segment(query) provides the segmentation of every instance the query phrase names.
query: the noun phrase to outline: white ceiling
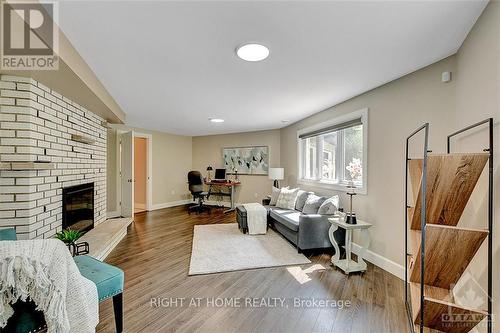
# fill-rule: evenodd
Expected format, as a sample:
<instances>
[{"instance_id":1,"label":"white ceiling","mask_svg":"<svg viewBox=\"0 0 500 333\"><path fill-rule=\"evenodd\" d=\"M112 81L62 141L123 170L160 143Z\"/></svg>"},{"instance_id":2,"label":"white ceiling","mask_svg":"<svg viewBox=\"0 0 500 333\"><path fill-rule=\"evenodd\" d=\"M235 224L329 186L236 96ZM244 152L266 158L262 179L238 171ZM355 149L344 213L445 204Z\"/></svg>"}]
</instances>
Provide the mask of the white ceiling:
<instances>
[{"instance_id":1,"label":"white ceiling","mask_svg":"<svg viewBox=\"0 0 500 333\"><path fill-rule=\"evenodd\" d=\"M257 1L185 2L105 1L71 1L60 3L60 26L73 44L126 113L128 125L186 135L199 135L271 129L285 126L284 119L294 122L455 53L486 5L487 1L369 1L271 2ZM269 47L271 56L263 62L249 63L235 57L235 47L246 42L259 42ZM224 124L209 123L208 117L225 118Z\"/></svg>"}]
</instances>

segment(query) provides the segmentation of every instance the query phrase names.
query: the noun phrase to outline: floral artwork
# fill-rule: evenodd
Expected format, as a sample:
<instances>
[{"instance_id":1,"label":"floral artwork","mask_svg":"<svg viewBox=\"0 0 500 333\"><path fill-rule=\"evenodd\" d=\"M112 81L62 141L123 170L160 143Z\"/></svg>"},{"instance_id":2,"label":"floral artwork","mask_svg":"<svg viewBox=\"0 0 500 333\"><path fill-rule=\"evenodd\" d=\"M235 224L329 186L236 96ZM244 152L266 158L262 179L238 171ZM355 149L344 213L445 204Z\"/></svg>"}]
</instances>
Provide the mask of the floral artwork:
<instances>
[{"instance_id":1,"label":"floral artwork","mask_svg":"<svg viewBox=\"0 0 500 333\"><path fill-rule=\"evenodd\" d=\"M246 147L224 148L222 153L223 155L224 166L229 174L233 174L235 173L240 174L267 175L269 168L269 148L266 146L258 146L254 147Z\"/></svg>"}]
</instances>

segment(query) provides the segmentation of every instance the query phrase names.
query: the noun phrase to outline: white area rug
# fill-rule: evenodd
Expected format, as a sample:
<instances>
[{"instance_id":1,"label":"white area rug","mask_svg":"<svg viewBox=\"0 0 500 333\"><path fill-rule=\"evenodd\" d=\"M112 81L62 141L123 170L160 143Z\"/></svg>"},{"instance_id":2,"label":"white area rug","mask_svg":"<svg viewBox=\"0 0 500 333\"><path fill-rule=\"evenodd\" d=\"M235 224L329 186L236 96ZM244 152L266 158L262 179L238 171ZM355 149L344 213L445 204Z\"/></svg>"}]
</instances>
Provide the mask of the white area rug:
<instances>
[{"instance_id":1,"label":"white area rug","mask_svg":"<svg viewBox=\"0 0 500 333\"><path fill-rule=\"evenodd\" d=\"M250 235L241 233L236 223L229 224L198 225L194 227L194 233L189 275L194 275L223 272L269 267L304 264L312 263L303 255L298 253L296 248L280 235L269 229L266 235Z\"/></svg>"}]
</instances>

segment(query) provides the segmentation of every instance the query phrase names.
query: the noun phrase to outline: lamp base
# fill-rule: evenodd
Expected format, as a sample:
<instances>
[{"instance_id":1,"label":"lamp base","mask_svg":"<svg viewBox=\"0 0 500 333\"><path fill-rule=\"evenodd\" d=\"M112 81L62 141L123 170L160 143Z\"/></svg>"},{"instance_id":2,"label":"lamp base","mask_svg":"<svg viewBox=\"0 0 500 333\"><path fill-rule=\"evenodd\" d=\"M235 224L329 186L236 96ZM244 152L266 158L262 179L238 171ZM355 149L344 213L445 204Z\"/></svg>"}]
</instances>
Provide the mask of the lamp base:
<instances>
[{"instance_id":1,"label":"lamp base","mask_svg":"<svg viewBox=\"0 0 500 333\"><path fill-rule=\"evenodd\" d=\"M350 213L348 213L346 217L346 221L344 221L348 224L357 224L356 218L356 214L352 212Z\"/></svg>"},{"instance_id":2,"label":"lamp base","mask_svg":"<svg viewBox=\"0 0 500 333\"><path fill-rule=\"evenodd\" d=\"M279 181L275 179L273 183L273 186L277 188L280 188L279 183Z\"/></svg>"}]
</instances>

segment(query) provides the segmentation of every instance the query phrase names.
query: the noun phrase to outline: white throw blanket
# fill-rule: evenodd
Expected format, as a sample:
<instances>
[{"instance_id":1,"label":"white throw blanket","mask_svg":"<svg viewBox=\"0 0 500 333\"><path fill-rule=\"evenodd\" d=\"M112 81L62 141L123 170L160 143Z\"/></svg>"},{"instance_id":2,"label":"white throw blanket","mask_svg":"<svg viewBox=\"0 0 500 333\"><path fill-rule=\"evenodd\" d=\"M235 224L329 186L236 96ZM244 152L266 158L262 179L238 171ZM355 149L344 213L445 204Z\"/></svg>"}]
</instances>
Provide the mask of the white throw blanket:
<instances>
[{"instance_id":1,"label":"white throw blanket","mask_svg":"<svg viewBox=\"0 0 500 333\"><path fill-rule=\"evenodd\" d=\"M267 230L267 211L265 207L258 203L248 203L243 205L246 210L247 214L247 219L248 233L251 235L266 234Z\"/></svg>"},{"instance_id":2,"label":"white throw blanket","mask_svg":"<svg viewBox=\"0 0 500 333\"><path fill-rule=\"evenodd\" d=\"M73 259L64 243L55 239L45 240L13 241L0 241L0 327L5 327L7 320L13 315L13 310L10 304L15 303L18 299L25 300L29 297L44 314L48 329L48 333L61 333L65 332L80 333L95 332L95 328L99 320L97 288L95 284L81 275Z\"/></svg>"}]
</instances>

